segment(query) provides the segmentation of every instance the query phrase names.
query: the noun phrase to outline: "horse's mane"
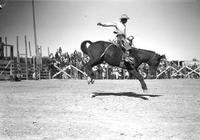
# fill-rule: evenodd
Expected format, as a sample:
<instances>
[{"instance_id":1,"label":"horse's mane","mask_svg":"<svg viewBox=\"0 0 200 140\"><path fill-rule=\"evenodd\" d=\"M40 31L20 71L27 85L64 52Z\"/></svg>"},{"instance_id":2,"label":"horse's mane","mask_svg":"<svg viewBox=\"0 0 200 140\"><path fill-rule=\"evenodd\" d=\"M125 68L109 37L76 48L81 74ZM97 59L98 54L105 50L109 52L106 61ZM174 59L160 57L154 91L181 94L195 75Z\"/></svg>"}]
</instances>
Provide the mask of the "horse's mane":
<instances>
[{"instance_id":1,"label":"horse's mane","mask_svg":"<svg viewBox=\"0 0 200 140\"><path fill-rule=\"evenodd\" d=\"M143 49L134 47L130 50L139 51L143 51L151 53L156 53L154 51Z\"/></svg>"}]
</instances>

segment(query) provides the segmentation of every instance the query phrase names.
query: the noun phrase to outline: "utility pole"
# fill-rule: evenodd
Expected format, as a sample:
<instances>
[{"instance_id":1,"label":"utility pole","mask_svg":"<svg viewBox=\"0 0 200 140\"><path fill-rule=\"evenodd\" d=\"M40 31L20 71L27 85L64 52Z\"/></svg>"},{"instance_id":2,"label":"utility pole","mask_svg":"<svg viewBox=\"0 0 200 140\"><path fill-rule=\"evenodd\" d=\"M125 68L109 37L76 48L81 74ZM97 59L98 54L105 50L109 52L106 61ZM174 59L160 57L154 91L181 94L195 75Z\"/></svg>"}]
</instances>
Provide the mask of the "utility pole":
<instances>
[{"instance_id":1,"label":"utility pole","mask_svg":"<svg viewBox=\"0 0 200 140\"><path fill-rule=\"evenodd\" d=\"M50 55L50 51L48 46L48 58Z\"/></svg>"},{"instance_id":2,"label":"utility pole","mask_svg":"<svg viewBox=\"0 0 200 140\"><path fill-rule=\"evenodd\" d=\"M32 56L31 49L31 45L29 40L28 44L29 48L29 52L30 58Z\"/></svg>"},{"instance_id":3,"label":"utility pole","mask_svg":"<svg viewBox=\"0 0 200 140\"><path fill-rule=\"evenodd\" d=\"M25 57L26 71L26 80L28 80L28 59L27 46L27 39L26 35L24 36L25 42Z\"/></svg>"},{"instance_id":4,"label":"utility pole","mask_svg":"<svg viewBox=\"0 0 200 140\"><path fill-rule=\"evenodd\" d=\"M35 5L34 0L32 0L32 8L33 18L33 22L34 36L35 49L36 59L36 66L35 73L38 74L39 74L39 80L40 78L40 74L41 70L39 69L41 69L40 60L41 58L39 53L39 49L37 41L36 25L35 14L35 7L34 3Z\"/></svg>"},{"instance_id":5,"label":"utility pole","mask_svg":"<svg viewBox=\"0 0 200 140\"><path fill-rule=\"evenodd\" d=\"M7 46L5 49L5 57L7 57L8 56L7 51ZM7 41L7 37L5 37L5 44L7 45L8 44Z\"/></svg>"}]
</instances>

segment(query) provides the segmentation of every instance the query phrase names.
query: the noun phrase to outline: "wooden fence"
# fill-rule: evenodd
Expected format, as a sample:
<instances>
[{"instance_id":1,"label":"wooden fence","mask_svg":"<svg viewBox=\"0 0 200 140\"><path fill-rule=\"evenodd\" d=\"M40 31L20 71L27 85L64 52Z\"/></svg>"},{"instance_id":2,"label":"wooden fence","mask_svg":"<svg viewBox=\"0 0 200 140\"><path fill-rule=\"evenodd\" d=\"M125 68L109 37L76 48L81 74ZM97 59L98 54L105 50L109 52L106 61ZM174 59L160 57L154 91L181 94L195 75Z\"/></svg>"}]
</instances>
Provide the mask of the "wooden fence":
<instances>
[{"instance_id":1,"label":"wooden fence","mask_svg":"<svg viewBox=\"0 0 200 140\"><path fill-rule=\"evenodd\" d=\"M14 61L12 60L0 60L0 80L10 80L11 77L13 73L14 69Z\"/></svg>"}]
</instances>

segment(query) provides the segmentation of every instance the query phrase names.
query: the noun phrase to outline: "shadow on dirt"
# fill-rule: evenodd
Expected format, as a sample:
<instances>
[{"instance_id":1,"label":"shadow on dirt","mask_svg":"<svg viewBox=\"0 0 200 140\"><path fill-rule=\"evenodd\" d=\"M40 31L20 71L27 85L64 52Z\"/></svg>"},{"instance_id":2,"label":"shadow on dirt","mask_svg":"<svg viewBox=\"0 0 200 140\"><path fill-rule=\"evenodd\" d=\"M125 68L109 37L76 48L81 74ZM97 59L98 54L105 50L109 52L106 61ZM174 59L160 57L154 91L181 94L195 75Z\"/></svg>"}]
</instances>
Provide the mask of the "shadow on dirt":
<instances>
[{"instance_id":1,"label":"shadow on dirt","mask_svg":"<svg viewBox=\"0 0 200 140\"><path fill-rule=\"evenodd\" d=\"M147 94L139 94L132 92L120 92L116 93L108 92L103 93L97 92L93 92L92 95L92 97L101 96L124 96L131 97L140 98L144 100L148 100L150 99L146 97L158 97L163 95L159 95Z\"/></svg>"}]
</instances>

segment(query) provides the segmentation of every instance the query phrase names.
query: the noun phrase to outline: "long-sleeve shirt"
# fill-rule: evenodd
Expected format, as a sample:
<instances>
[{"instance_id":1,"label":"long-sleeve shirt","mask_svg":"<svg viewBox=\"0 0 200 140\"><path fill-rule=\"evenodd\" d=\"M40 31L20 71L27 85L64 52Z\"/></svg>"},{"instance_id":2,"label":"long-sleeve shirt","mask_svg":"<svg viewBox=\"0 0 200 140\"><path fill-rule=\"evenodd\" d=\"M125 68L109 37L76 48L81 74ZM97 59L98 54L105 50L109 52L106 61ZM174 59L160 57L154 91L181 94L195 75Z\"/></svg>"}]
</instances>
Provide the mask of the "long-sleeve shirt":
<instances>
[{"instance_id":1,"label":"long-sleeve shirt","mask_svg":"<svg viewBox=\"0 0 200 140\"><path fill-rule=\"evenodd\" d=\"M103 23L102 22L103 26L108 27L115 27L116 31L117 36L118 35L122 35L126 36L126 25L120 22L114 22L112 23Z\"/></svg>"}]
</instances>

